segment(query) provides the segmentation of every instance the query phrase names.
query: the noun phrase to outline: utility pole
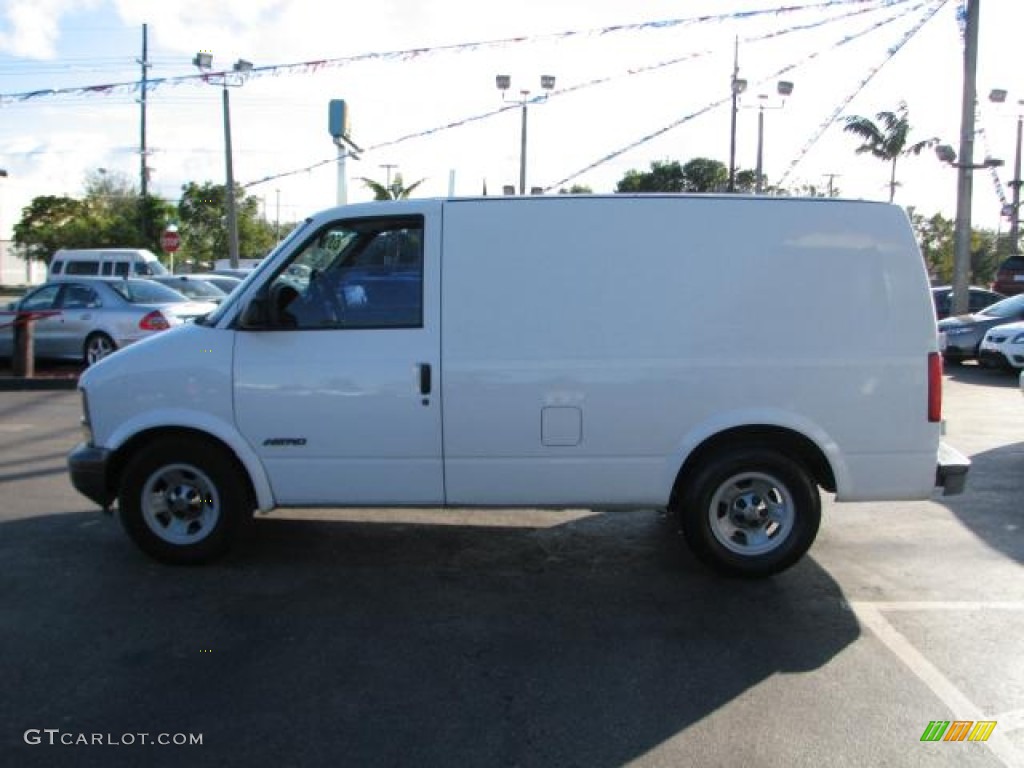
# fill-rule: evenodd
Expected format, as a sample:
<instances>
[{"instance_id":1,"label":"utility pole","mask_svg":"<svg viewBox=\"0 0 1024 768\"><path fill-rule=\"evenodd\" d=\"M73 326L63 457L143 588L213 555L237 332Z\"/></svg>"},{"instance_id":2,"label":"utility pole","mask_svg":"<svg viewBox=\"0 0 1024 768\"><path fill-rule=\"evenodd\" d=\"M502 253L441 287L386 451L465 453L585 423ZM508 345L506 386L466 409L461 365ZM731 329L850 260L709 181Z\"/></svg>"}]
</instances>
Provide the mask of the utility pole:
<instances>
[{"instance_id":1,"label":"utility pole","mask_svg":"<svg viewBox=\"0 0 1024 768\"><path fill-rule=\"evenodd\" d=\"M140 158L140 194L139 207L140 231L144 242L148 230L147 209L148 183L146 122L147 92L147 71L149 67L148 56L148 25L144 23L142 27L142 58L139 63L141 64L141 91L140 95L141 113Z\"/></svg>"},{"instance_id":2,"label":"utility pole","mask_svg":"<svg viewBox=\"0 0 1024 768\"><path fill-rule=\"evenodd\" d=\"M828 197L831 198L834 196L834 179L840 176L842 174L834 173L827 173L823 175L828 179Z\"/></svg>"},{"instance_id":3,"label":"utility pole","mask_svg":"<svg viewBox=\"0 0 1024 768\"><path fill-rule=\"evenodd\" d=\"M734 43L734 67L730 83L731 95L730 151L730 158L728 184L728 192L735 193L736 158L736 146L738 99L740 93L746 83L739 79L738 52L738 35Z\"/></svg>"},{"instance_id":4,"label":"utility pole","mask_svg":"<svg viewBox=\"0 0 1024 768\"><path fill-rule=\"evenodd\" d=\"M957 208L954 235L953 315L962 315L968 313L969 301L968 295L970 259L972 183L976 96L976 77L980 4L980 0L967 0L964 59L964 77L962 103L962 115L958 175Z\"/></svg>"}]
</instances>

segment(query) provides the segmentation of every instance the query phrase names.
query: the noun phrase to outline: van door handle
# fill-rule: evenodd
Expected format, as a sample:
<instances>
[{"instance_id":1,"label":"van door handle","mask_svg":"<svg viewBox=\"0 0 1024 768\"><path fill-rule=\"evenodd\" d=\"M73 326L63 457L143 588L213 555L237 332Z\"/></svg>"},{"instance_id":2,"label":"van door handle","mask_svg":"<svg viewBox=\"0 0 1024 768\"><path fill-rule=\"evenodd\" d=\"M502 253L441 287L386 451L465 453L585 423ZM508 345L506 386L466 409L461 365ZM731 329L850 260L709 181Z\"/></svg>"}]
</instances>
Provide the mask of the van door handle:
<instances>
[{"instance_id":1,"label":"van door handle","mask_svg":"<svg viewBox=\"0 0 1024 768\"><path fill-rule=\"evenodd\" d=\"M419 383L421 395L428 395L431 393L432 385L432 371L430 363L421 363L418 365L419 371Z\"/></svg>"}]
</instances>

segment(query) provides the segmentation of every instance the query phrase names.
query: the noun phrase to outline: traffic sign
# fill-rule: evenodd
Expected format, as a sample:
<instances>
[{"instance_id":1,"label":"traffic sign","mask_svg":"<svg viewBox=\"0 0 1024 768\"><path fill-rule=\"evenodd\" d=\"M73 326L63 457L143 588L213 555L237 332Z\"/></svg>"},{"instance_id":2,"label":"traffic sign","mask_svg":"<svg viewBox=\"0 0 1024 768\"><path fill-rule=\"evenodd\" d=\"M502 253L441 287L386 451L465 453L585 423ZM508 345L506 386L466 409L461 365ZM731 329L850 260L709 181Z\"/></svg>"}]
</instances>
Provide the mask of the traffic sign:
<instances>
[{"instance_id":1,"label":"traffic sign","mask_svg":"<svg viewBox=\"0 0 1024 768\"><path fill-rule=\"evenodd\" d=\"M160 240L161 248L168 253L174 253L180 248L181 240L179 233L173 230L166 230L162 235Z\"/></svg>"}]
</instances>

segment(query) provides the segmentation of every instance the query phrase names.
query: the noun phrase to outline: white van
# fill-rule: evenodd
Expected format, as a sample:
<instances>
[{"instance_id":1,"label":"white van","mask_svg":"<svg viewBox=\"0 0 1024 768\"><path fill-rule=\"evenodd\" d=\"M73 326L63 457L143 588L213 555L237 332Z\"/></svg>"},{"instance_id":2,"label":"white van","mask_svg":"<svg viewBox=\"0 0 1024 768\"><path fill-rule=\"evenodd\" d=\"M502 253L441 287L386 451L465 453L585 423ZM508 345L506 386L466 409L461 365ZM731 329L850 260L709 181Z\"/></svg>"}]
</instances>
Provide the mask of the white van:
<instances>
[{"instance_id":1,"label":"white van","mask_svg":"<svg viewBox=\"0 0 1024 768\"><path fill-rule=\"evenodd\" d=\"M54 254L49 267L49 279L68 276L77 277L145 277L170 274L153 253L146 249L124 248L106 248L102 249L60 249Z\"/></svg>"},{"instance_id":2,"label":"white van","mask_svg":"<svg viewBox=\"0 0 1024 768\"><path fill-rule=\"evenodd\" d=\"M89 438L68 457L73 484L105 509L116 499L123 525L142 550L167 563L206 561L224 552L240 519L278 507L378 507L667 508L676 514L696 555L724 571L755 575L779 572L799 559L815 539L820 517L819 487L842 501L924 499L939 485L949 494L961 492L970 461L940 443L941 373L933 309L924 265L905 213L895 206L865 202L729 196L632 196L616 195L390 201L347 206L319 213L298 227L237 291L207 318L134 345L88 369L80 379Z\"/></svg>"}]
</instances>

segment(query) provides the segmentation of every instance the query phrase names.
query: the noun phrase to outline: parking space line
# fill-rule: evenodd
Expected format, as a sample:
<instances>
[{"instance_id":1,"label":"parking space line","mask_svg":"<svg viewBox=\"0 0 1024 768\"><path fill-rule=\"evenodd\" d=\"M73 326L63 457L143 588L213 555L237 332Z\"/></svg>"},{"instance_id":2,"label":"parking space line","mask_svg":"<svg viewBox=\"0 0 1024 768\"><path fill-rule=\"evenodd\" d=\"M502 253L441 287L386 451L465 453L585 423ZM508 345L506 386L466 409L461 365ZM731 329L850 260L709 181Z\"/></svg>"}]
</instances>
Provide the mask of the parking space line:
<instances>
[{"instance_id":1,"label":"parking space line","mask_svg":"<svg viewBox=\"0 0 1024 768\"><path fill-rule=\"evenodd\" d=\"M911 611L957 611L990 610L1024 611L1024 601L963 601L959 602L945 601L889 602L855 602L850 605L868 605L884 612Z\"/></svg>"},{"instance_id":2,"label":"parking space line","mask_svg":"<svg viewBox=\"0 0 1024 768\"><path fill-rule=\"evenodd\" d=\"M987 717L936 667L927 659L898 631L884 617L881 606L889 606L886 610L912 610L904 606L920 606L915 610L922 610L922 606L947 606L942 610L951 610L955 603L876 603L853 601L848 604L860 623L870 629L876 637L938 697L957 718L977 721L994 719ZM988 740L983 742L995 756L1007 768L1024 768L1024 758L1003 734L1003 729L999 726ZM984 607L986 603L964 603L963 606Z\"/></svg>"}]
</instances>

